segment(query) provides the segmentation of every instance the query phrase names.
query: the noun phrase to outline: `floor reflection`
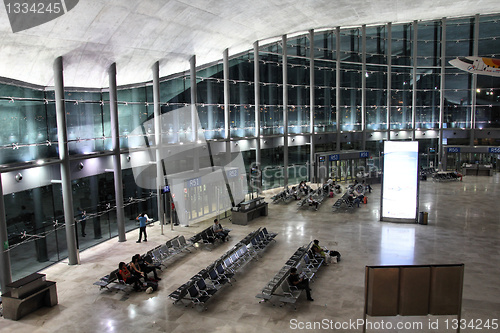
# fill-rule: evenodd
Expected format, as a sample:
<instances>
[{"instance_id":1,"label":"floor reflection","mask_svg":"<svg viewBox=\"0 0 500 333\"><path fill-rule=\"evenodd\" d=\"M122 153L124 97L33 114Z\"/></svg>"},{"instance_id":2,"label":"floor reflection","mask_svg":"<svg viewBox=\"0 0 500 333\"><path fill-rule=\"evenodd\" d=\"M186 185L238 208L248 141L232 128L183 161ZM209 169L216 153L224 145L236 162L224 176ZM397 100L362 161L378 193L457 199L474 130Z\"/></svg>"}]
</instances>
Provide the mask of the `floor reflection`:
<instances>
[{"instance_id":1,"label":"floor reflection","mask_svg":"<svg viewBox=\"0 0 500 333\"><path fill-rule=\"evenodd\" d=\"M415 231L414 227L394 226L383 226L381 230L380 257L380 265L410 265L414 264Z\"/></svg>"}]
</instances>

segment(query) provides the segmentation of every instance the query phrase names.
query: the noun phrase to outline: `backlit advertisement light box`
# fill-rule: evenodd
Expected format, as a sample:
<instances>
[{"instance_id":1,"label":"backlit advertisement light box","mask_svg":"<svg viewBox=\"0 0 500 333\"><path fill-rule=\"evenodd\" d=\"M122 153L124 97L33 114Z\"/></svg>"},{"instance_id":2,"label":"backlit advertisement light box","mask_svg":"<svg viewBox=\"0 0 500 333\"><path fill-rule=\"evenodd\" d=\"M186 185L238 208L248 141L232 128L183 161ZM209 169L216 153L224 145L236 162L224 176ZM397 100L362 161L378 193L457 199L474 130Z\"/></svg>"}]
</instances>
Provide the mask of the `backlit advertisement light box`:
<instances>
[{"instance_id":1,"label":"backlit advertisement light box","mask_svg":"<svg viewBox=\"0 0 500 333\"><path fill-rule=\"evenodd\" d=\"M384 141L384 161L381 208L381 221L400 222L416 222L418 210L418 141Z\"/></svg>"}]
</instances>

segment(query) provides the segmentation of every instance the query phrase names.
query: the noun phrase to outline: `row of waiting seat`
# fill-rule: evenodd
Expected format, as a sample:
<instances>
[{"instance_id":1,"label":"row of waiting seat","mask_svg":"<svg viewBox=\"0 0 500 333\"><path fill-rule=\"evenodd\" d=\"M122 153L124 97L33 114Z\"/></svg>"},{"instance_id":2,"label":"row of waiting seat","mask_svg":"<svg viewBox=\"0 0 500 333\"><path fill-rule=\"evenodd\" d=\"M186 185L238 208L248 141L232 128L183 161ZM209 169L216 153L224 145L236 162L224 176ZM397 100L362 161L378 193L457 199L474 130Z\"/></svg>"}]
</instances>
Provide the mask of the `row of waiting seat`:
<instances>
[{"instance_id":1,"label":"row of waiting seat","mask_svg":"<svg viewBox=\"0 0 500 333\"><path fill-rule=\"evenodd\" d=\"M163 245L158 246L151 250L141 256L144 261L150 262L154 265L159 267L164 266L164 261L186 250L190 252L189 247L194 245L191 243L187 243L184 236L183 235L177 236L169 240ZM111 273L101 278L92 284L99 287L101 289L123 291L127 293L132 289L132 286L124 283L119 276L119 269L114 269Z\"/></svg>"},{"instance_id":2,"label":"row of waiting seat","mask_svg":"<svg viewBox=\"0 0 500 333\"><path fill-rule=\"evenodd\" d=\"M333 211L337 211L339 209L343 207L347 210L354 208L354 202L348 199L349 194L350 193L346 191L340 198L336 200L332 207Z\"/></svg>"},{"instance_id":3,"label":"row of waiting seat","mask_svg":"<svg viewBox=\"0 0 500 333\"><path fill-rule=\"evenodd\" d=\"M196 234L189 239L192 244L199 244L204 245L206 249L211 250L211 246L212 246L221 238L219 238L215 235L213 230L213 226L210 226ZM223 229L228 233L232 230L225 228Z\"/></svg>"},{"instance_id":4,"label":"row of waiting seat","mask_svg":"<svg viewBox=\"0 0 500 333\"><path fill-rule=\"evenodd\" d=\"M298 199L299 195L296 190L292 191L287 186L286 189L271 197L272 202L275 204L280 203L278 202L283 202L287 203L293 199L294 201L297 196Z\"/></svg>"},{"instance_id":5,"label":"row of waiting seat","mask_svg":"<svg viewBox=\"0 0 500 333\"><path fill-rule=\"evenodd\" d=\"M266 228L260 229L260 228L244 238L219 258L205 268L200 271L169 295L174 304L192 305L202 309L206 309L205 304L224 286L228 284L231 285L237 271L253 259L258 257L263 250L273 241L277 234L268 232Z\"/></svg>"},{"instance_id":6,"label":"row of waiting seat","mask_svg":"<svg viewBox=\"0 0 500 333\"><path fill-rule=\"evenodd\" d=\"M288 279L291 268L296 267L298 274L302 274L310 280L314 278L319 268L323 265L324 261L323 257L316 257L311 249L312 242L307 245L298 248L293 255L289 258L285 264L271 280L266 285L256 297L261 299L258 303L268 302L274 305L272 299L277 298L281 305L286 304L293 304L296 310L295 303L302 291L293 286L289 286Z\"/></svg>"},{"instance_id":7,"label":"row of waiting seat","mask_svg":"<svg viewBox=\"0 0 500 333\"><path fill-rule=\"evenodd\" d=\"M450 181L456 181L460 180L462 176L454 172L437 172L439 173L434 173L432 176L432 180L437 182Z\"/></svg>"},{"instance_id":8,"label":"row of waiting seat","mask_svg":"<svg viewBox=\"0 0 500 333\"><path fill-rule=\"evenodd\" d=\"M300 208L312 207L316 207L316 204L314 203L309 202L309 198L313 198L312 199L315 203L316 201L318 208L322 203L330 194L333 185L333 181L329 179L326 183L321 186L320 186L315 190L308 193L305 198L304 198L299 202L297 204L300 210Z\"/></svg>"}]
</instances>

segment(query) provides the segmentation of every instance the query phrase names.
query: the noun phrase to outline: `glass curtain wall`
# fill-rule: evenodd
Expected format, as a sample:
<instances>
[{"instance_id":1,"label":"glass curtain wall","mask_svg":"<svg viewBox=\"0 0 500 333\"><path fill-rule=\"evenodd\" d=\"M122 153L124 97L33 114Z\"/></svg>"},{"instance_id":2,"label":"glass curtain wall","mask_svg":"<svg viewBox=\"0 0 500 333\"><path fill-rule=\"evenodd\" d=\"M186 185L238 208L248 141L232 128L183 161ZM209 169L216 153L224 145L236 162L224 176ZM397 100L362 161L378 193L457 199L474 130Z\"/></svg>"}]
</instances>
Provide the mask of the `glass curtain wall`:
<instances>
[{"instance_id":1,"label":"glass curtain wall","mask_svg":"<svg viewBox=\"0 0 500 333\"><path fill-rule=\"evenodd\" d=\"M475 110L475 130L500 128L500 78L478 75L476 85L472 75L449 65L448 60L473 55L477 43L478 56L500 58L500 18L499 14L470 17L391 25L389 42L389 25L367 26L363 37L361 27L341 29L338 37L335 30L316 31L312 46L307 33L289 38L284 46L281 40L259 47L261 133L264 141L261 152L263 168L269 171L264 181L264 188L283 187L283 134L285 125L292 137L305 136L304 144L310 134L310 88L314 85L314 132L333 138L338 131L354 131L339 136L341 149L362 149L362 97L365 96L366 148L372 157L366 162L370 168L380 168L379 158L388 130L396 133L402 130L434 130L440 128L440 98L444 97L443 130L470 129L473 123L472 110ZM60 183L18 191L4 191L11 255L28 261L13 261L13 277L22 277L23 267L37 269L66 257L66 248ZM0 164L7 167L21 163L57 158L57 133L54 92L43 88L1 83L0 88L0 119L4 126L0 134ZM206 139L255 140L255 119L254 52L250 50L229 59L229 118L231 138L224 138L224 97L222 64L218 62L197 71L198 114ZM97 89L67 89L65 93L69 147L73 160L92 153L107 153L111 148L109 93ZM81 231L82 224L76 224L80 250L116 235L116 223L112 172L72 180L75 211L78 207L88 212L84 238ZM118 104L120 143L123 150L144 148L154 143L154 127L144 125L153 115L152 87L150 82L132 87L118 87ZM127 231L136 227L133 217L143 210L156 215L156 194L136 186L130 169L123 169L123 177ZM191 104L189 75L181 73L160 79L161 113L167 113ZM289 184L309 178L308 169L310 145L289 146ZM423 166L436 161L437 139L424 139L421 146L420 157ZM162 123L162 133L176 133L167 144L176 144L179 137L190 131L190 123ZM283 69L288 73L288 124L283 122ZM498 138L489 139L486 131L481 139L475 138L474 145L497 145ZM333 150L337 141L315 142L317 151ZM255 150L247 150L242 152L247 169L255 160ZM366 40L366 72L363 72L362 39ZM470 144L470 139L450 139L448 144ZM441 86L441 59L445 56L444 86ZM283 68L282 47L287 49L287 67ZM314 68L309 61L311 47L314 55ZM36 237L29 239L20 237L25 232ZM314 82L310 82L310 70L314 70ZM366 91L362 91L362 81L366 81ZM419 39L413 41L415 28ZM141 130L135 137L132 133L135 129ZM415 114L415 128L411 128ZM390 72L388 65L389 55L391 62ZM337 41L341 47L337 54Z\"/></svg>"},{"instance_id":2,"label":"glass curtain wall","mask_svg":"<svg viewBox=\"0 0 500 333\"><path fill-rule=\"evenodd\" d=\"M200 125L206 139L224 139L224 88L222 64L218 64L197 72L197 108ZM246 86L240 82L234 80L231 82L233 87L239 86L235 90L240 91L240 86Z\"/></svg>"},{"instance_id":3,"label":"glass curtain wall","mask_svg":"<svg viewBox=\"0 0 500 333\"><path fill-rule=\"evenodd\" d=\"M416 120L415 129L435 129L439 128L439 111L440 99L441 43L440 43L442 31L440 22L423 22L418 24L417 56L416 63L418 67L416 80L417 84L416 89Z\"/></svg>"},{"instance_id":4,"label":"glass curtain wall","mask_svg":"<svg viewBox=\"0 0 500 333\"><path fill-rule=\"evenodd\" d=\"M314 90L315 99L314 104L316 106L315 113L315 126L314 133L337 131L336 114L336 35L333 30L319 32L314 34Z\"/></svg>"},{"instance_id":5,"label":"glass curtain wall","mask_svg":"<svg viewBox=\"0 0 500 333\"><path fill-rule=\"evenodd\" d=\"M48 99L49 97L45 90L23 87L0 83L0 120L2 123L2 129L0 132L0 165L5 165L13 163L20 163L57 157L57 153L55 147L57 145L54 102Z\"/></svg>"},{"instance_id":6,"label":"glass curtain wall","mask_svg":"<svg viewBox=\"0 0 500 333\"><path fill-rule=\"evenodd\" d=\"M445 55L446 59L445 80L445 86L443 90L445 103L444 112L443 128L452 128L463 129L471 127L472 81L472 75L450 65L449 62L457 57L473 56L474 18L460 19L448 19L446 22L446 47Z\"/></svg>"},{"instance_id":7,"label":"glass curtain wall","mask_svg":"<svg viewBox=\"0 0 500 333\"><path fill-rule=\"evenodd\" d=\"M341 69L337 75L340 75L340 104L338 112L340 112L340 130L345 131L350 131L361 130L362 108L361 104L362 90L361 91L362 83L361 47L362 37L360 28L355 29L341 30L340 37L340 57L342 61L340 65Z\"/></svg>"},{"instance_id":8,"label":"glass curtain wall","mask_svg":"<svg viewBox=\"0 0 500 333\"><path fill-rule=\"evenodd\" d=\"M293 134L310 133L310 63L309 59L310 49L310 42L307 35L287 39L287 69L288 83L287 87L288 91L288 130L289 134Z\"/></svg>"},{"instance_id":9,"label":"glass curtain wall","mask_svg":"<svg viewBox=\"0 0 500 333\"><path fill-rule=\"evenodd\" d=\"M391 122L390 129L401 130L411 129L412 121L412 111L413 79L412 70L413 60L412 55L413 45L412 41L413 33L413 24L400 24L392 26L391 53L392 70L391 77Z\"/></svg>"},{"instance_id":10,"label":"glass curtain wall","mask_svg":"<svg viewBox=\"0 0 500 333\"><path fill-rule=\"evenodd\" d=\"M230 114L231 137L236 138L255 137L255 106L254 102L255 98L254 85L254 71L253 52L248 52L229 61L229 84L230 94L229 98L230 108L229 112Z\"/></svg>"},{"instance_id":11,"label":"glass curtain wall","mask_svg":"<svg viewBox=\"0 0 500 333\"><path fill-rule=\"evenodd\" d=\"M483 75L477 75L476 100L476 115L475 128L481 129L486 128L500 128L500 119L498 115L500 114L500 77L487 76ZM500 33L498 26L500 19L500 15L494 15L496 16L482 17L479 18L479 29L478 52L479 57L496 58L500 57ZM491 137L486 139L476 140L474 144L481 145L498 145L497 141Z\"/></svg>"}]
</instances>

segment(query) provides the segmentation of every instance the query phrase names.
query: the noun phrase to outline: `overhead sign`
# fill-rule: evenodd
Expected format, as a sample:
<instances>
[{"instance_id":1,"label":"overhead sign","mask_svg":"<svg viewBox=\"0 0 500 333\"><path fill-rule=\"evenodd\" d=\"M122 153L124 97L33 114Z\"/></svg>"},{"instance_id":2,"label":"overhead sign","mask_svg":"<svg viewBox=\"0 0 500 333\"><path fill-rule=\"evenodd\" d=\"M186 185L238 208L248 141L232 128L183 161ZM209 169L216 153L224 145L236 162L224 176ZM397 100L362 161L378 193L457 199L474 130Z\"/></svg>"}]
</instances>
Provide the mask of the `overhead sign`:
<instances>
[{"instance_id":1,"label":"overhead sign","mask_svg":"<svg viewBox=\"0 0 500 333\"><path fill-rule=\"evenodd\" d=\"M331 154L333 155L329 155L329 161L338 161L340 159L340 155L338 154Z\"/></svg>"},{"instance_id":2,"label":"overhead sign","mask_svg":"<svg viewBox=\"0 0 500 333\"><path fill-rule=\"evenodd\" d=\"M186 181L186 187L189 188L200 186L202 185L201 178L199 177L191 179L190 179Z\"/></svg>"}]
</instances>

